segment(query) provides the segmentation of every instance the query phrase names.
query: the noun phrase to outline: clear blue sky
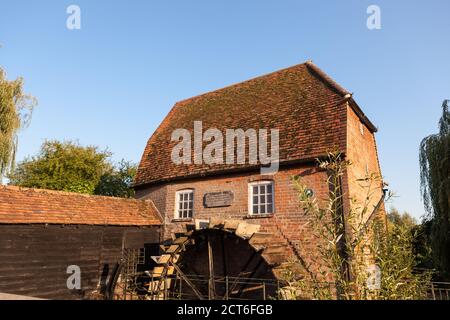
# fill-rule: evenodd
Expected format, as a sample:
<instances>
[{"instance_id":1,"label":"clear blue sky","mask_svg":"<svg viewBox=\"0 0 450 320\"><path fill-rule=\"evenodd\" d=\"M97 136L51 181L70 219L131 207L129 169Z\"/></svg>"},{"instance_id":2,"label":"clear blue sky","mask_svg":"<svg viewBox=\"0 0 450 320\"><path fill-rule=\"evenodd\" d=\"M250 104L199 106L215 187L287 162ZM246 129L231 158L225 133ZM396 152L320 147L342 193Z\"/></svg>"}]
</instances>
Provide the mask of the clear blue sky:
<instances>
[{"instance_id":1,"label":"clear blue sky","mask_svg":"<svg viewBox=\"0 0 450 320\"><path fill-rule=\"evenodd\" d=\"M210 1L22 1L2 1L0 8L0 63L7 71L10 79L22 75L26 81L26 90L40 100L30 127L20 135L19 160L36 153L44 139L78 139L80 143L108 147L114 154L114 160L125 158L138 162L148 138L176 101L311 59L338 82L355 94L355 98L369 117L379 128L377 139L383 175L398 196L393 204L401 210L406 210L418 217L424 214L419 192L418 146L423 137L436 131L442 100L450 97L450 4L449 0L411 1L344 0L336 1ZM382 30L366 29L366 9L371 3L381 7ZM72 3L81 7L81 30L70 31L66 27L66 9Z\"/></svg>"}]
</instances>

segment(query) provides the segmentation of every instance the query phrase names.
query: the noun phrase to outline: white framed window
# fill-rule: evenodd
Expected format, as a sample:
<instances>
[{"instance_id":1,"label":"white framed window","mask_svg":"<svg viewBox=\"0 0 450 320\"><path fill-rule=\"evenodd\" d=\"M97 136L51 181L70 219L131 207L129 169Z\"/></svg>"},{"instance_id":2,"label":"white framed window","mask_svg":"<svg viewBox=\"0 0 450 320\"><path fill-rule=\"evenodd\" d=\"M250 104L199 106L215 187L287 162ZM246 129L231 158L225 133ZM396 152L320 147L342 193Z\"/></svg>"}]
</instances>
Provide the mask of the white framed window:
<instances>
[{"instance_id":1,"label":"white framed window","mask_svg":"<svg viewBox=\"0 0 450 320\"><path fill-rule=\"evenodd\" d=\"M175 211L175 218L178 219L188 219L193 217L193 212L194 194L194 190L190 189L185 189L187 190L181 190L176 192Z\"/></svg>"},{"instance_id":2,"label":"white framed window","mask_svg":"<svg viewBox=\"0 0 450 320\"><path fill-rule=\"evenodd\" d=\"M258 215L270 214L274 213L274 188L273 181L257 181L249 184L249 214Z\"/></svg>"}]
</instances>

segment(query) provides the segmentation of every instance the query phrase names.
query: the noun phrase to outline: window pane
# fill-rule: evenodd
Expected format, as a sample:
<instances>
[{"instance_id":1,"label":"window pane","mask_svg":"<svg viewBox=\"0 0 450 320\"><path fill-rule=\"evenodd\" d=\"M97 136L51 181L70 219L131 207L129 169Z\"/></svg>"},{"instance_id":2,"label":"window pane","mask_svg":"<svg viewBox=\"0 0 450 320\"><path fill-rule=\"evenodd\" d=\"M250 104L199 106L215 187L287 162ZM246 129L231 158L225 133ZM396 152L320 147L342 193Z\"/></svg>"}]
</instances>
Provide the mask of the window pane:
<instances>
[{"instance_id":1,"label":"window pane","mask_svg":"<svg viewBox=\"0 0 450 320\"><path fill-rule=\"evenodd\" d=\"M253 186L253 194L258 194L258 186Z\"/></svg>"},{"instance_id":2,"label":"window pane","mask_svg":"<svg viewBox=\"0 0 450 320\"><path fill-rule=\"evenodd\" d=\"M272 203L273 202L272 198L272 194L268 194L267 197L267 203Z\"/></svg>"},{"instance_id":3,"label":"window pane","mask_svg":"<svg viewBox=\"0 0 450 320\"><path fill-rule=\"evenodd\" d=\"M253 204L258 204L258 196L256 195L254 196L253 197Z\"/></svg>"},{"instance_id":4,"label":"window pane","mask_svg":"<svg viewBox=\"0 0 450 320\"><path fill-rule=\"evenodd\" d=\"M253 207L253 212L251 213L256 214L258 213L258 207L259 206L255 205Z\"/></svg>"},{"instance_id":5,"label":"window pane","mask_svg":"<svg viewBox=\"0 0 450 320\"><path fill-rule=\"evenodd\" d=\"M268 184L267 187L267 193L272 193L272 184Z\"/></svg>"},{"instance_id":6,"label":"window pane","mask_svg":"<svg viewBox=\"0 0 450 320\"><path fill-rule=\"evenodd\" d=\"M265 203L265 195L260 195L260 204L261 204Z\"/></svg>"},{"instance_id":7,"label":"window pane","mask_svg":"<svg viewBox=\"0 0 450 320\"><path fill-rule=\"evenodd\" d=\"M267 207L267 213L273 213L273 208L272 204L268 204Z\"/></svg>"},{"instance_id":8,"label":"window pane","mask_svg":"<svg viewBox=\"0 0 450 320\"><path fill-rule=\"evenodd\" d=\"M265 185L260 185L259 188L260 193L265 193Z\"/></svg>"},{"instance_id":9,"label":"window pane","mask_svg":"<svg viewBox=\"0 0 450 320\"><path fill-rule=\"evenodd\" d=\"M189 191L187 190L185 191L181 191L177 192L177 205L176 203L177 213L176 211L177 218L183 219L184 218L188 218L192 217L193 211L193 191Z\"/></svg>"},{"instance_id":10,"label":"window pane","mask_svg":"<svg viewBox=\"0 0 450 320\"><path fill-rule=\"evenodd\" d=\"M260 212L258 213L262 214L265 214L266 212L265 205L260 205L259 208L260 208Z\"/></svg>"}]
</instances>

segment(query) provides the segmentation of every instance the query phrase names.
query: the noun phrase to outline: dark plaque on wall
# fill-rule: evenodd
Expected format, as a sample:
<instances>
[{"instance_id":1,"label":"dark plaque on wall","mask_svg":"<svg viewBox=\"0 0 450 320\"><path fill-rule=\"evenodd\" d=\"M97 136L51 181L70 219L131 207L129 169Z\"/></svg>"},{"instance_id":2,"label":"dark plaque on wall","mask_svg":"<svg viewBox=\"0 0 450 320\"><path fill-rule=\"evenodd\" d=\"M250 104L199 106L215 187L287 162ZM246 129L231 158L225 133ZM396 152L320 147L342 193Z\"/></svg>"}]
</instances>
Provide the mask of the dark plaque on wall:
<instances>
[{"instance_id":1,"label":"dark plaque on wall","mask_svg":"<svg viewBox=\"0 0 450 320\"><path fill-rule=\"evenodd\" d=\"M206 193L204 196L204 207L208 208L223 207L229 206L232 204L234 196L232 192L230 191L223 191L225 192Z\"/></svg>"}]
</instances>

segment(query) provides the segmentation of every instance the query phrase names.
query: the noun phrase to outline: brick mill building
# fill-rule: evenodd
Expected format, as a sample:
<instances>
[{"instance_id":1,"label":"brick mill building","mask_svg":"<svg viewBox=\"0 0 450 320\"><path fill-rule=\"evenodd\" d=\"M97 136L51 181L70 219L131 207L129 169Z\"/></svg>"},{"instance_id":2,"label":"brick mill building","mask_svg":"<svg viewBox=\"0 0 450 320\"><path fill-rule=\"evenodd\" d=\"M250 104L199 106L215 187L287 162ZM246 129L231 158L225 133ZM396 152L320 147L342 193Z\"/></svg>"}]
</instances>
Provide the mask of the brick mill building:
<instances>
[{"instance_id":1,"label":"brick mill building","mask_svg":"<svg viewBox=\"0 0 450 320\"><path fill-rule=\"evenodd\" d=\"M163 217L163 239L169 244L191 234L185 231L192 229L203 236L196 238L195 249L187 250L180 262L184 272L198 275L241 276L261 278L279 277L283 264L292 259L302 259L307 272L314 272L314 257L317 251L317 242L312 235L312 225L299 207L298 195L291 178L300 175L317 198L327 198L329 190L326 180L328 174L318 168L316 159L326 157L327 151L338 150L353 163L342 179L342 188L345 196L344 217L350 206L350 198L363 199L365 192L355 181L370 172L381 175L375 139L376 127L365 115L350 93L334 81L311 62L301 64L178 102L149 139L140 163L135 183L136 196L140 199L151 199ZM171 159L171 152L177 142L170 139L175 129L186 128L193 136L194 121L202 121L203 129L216 128L225 134L225 129L279 129L279 171L271 175L260 175L260 165L240 164L175 164ZM383 207L375 205L382 203L383 192L381 183L375 194L371 209L380 209L368 213L365 219L384 214Z\"/></svg>"}]
</instances>

